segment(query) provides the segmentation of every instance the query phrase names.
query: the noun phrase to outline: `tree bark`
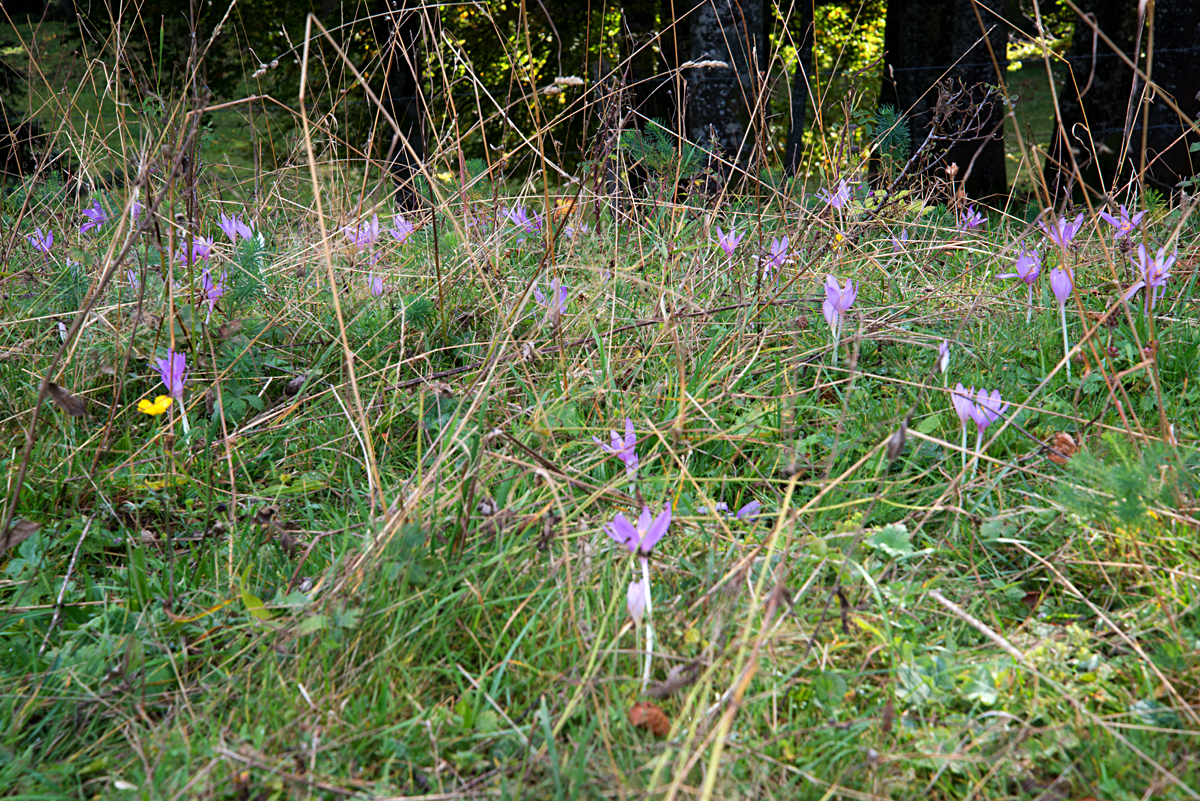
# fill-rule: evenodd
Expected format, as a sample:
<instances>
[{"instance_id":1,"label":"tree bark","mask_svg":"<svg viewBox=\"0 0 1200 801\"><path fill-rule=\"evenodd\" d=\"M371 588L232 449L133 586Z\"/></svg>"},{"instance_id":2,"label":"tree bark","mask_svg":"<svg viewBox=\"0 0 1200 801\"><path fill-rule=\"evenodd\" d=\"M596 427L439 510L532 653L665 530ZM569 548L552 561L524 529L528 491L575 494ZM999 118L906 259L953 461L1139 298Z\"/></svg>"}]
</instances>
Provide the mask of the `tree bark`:
<instances>
[{"instance_id":1,"label":"tree bark","mask_svg":"<svg viewBox=\"0 0 1200 801\"><path fill-rule=\"evenodd\" d=\"M1048 189L1054 202L1070 192L1074 184L1072 155L1085 183L1098 185L1092 188L1098 193L1110 190L1124 162L1129 176L1128 163L1123 160L1122 137L1134 121L1128 117L1135 73L1093 31L1086 21L1078 18L1068 59L1069 69L1058 94L1061 116L1055 137L1051 142L1044 172ZM1136 42L1137 32L1136 3L1113 2L1109 0L1083 0L1077 4L1117 46L1126 55L1136 62Z\"/></svg>"},{"instance_id":2,"label":"tree bark","mask_svg":"<svg viewBox=\"0 0 1200 801\"><path fill-rule=\"evenodd\" d=\"M689 139L699 143L708 144L711 131L715 131L716 140L725 157L734 163L745 164L752 154L754 141L746 134L757 91L757 73L765 62L766 46L764 31L763 0L699 0L690 15L690 56L693 61L712 60L725 62L729 68L714 67L694 68L687 72L689 91L687 121Z\"/></svg>"},{"instance_id":3,"label":"tree bark","mask_svg":"<svg viewBox=\"0 0 1200 801\"><path fill-rule=\"evenodd\" d=\"M414 209L419 205L414 183L424 156L423 124L425 112L420 82L422 67L422 15L436 11L419 10L421 5L413 0L384 0L389 30L384 56L385 65L382 103L399 127L400 138L391 148L393 129L384 122L385 148L390 148L389 166L400 188L399 202L404 207Z\"/></svg>"},{"instance_id":4,"label":"tree bark","mask_svg":"<svg viewBox=\"0 0 1200 801\"><path fill-rule=\"evenodd\" d=\"M806 114L810 88L809 79L813 71L813 42L814 4L809 0L801 0L793 5L796 17L794 29L799 31L797 42L797 61L790 91L790 122L784 158L784 167L787 175L794 175L798 167L803 151L803 135L806 125Z\"/></svg>"},{"instance_id":5,"label":"tree bark","mask_svg":"<svg viewBox=\"0 0 1200 801\"><path fill-rule=\"evenodd\" d=\"M1167 94L1190 120L1200 119L1200 73L1197 69L1197 61L1200 56L1200 3L1177 0L1160 0L1154 4L1154 42L1151 81ZM1146 184L1169 194L1179 191L1182 180L1196 175L1200 166L1200 152L1189 153L1189 146L1200 140L1180 116L1159 98L1151 101L1147 134L1147 161ZM1141 136L1133 143L1140 157Z\"/></svg>"},{"instance_id":6,"label":"tree bark","mask_svg":"<svg viewBox=\"0 0 1200 801\"><path fill-rule=\"evenodd\" d=\"M1007 31L1000 21L1005 9L1004 0L979 0L979 18L971 0L892 0L888 3L885 33L886 60L879 104L891 105L908 116L913 152L925 143L933 122L938 93L934 85L948 79L971 90L967 108L981 103L988 91L983 85L997 84L996 64L1003 75L1007 67ZM990 110L969 125L979 131L940 146L949 150L939 165L958 164L958 178L971 198L987 198L1007 192L1002 104L992 103ZM969 124L972 114L967 109L950 116L947 127L951 129ZM988 33L985 41L979 22Z\"/></svg>"}]
</instances>

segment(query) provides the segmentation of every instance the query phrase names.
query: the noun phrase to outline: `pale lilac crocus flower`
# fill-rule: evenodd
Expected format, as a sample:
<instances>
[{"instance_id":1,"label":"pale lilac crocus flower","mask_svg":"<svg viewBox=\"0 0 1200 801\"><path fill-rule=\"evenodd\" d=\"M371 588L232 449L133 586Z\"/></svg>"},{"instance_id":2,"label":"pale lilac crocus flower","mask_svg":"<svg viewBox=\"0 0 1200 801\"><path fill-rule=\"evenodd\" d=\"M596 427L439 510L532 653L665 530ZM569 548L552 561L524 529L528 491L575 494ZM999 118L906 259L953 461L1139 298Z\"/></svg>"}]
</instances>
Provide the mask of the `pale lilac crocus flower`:
<instances>
[{"instance_id":1,"label":"pale lilac crocus flower","mask_svg":"<svg viewBox=\"0 0 1200 801\"><path fill-rule=\"evenodd\" d=\"M177 401L182 402L182 394L187 372L186 354L173 352L173 349L168 349L166 358L157 358L154 368L158 373L170 396Z\"/></svg>"},{"instance_id":2,"label":"pale lilac crocus flower","mask_svg":"<svg viewBox=\"0 0 1200 801\"><path fill-rule=\"evenodd\" d=\"M962 443L961 447L962 465L965 470L966 464L967 430L967 423L974 420L975 414L975 404L972 398L975 391L973 386L969 389L964 388L963 384L959 382L951 393L952 406L960 422L960 427L962 431Z\"/></svg>"},{"instance_id":3,"label":"pale lilac crocus flower","mask_svg":"<svg viewBox=\"0 0 1200 801\"><path fill-rule=\"evenodd\" d=\"M132 268L128 268L125 273L126 279L131 289L137 290L139 286L138 272Z\"/></svg>"},{"instance_id":4,"label":"pale lilac crocus flower","mask_svg":"<svg viewBox=\"0 0 1200 801\"><path fill-rule=\"evenodd\" d=\"M541 230L541 223L540 216L535 212L531 217L526 207L520 204L512 209L502 209L503 215L513 224L526 234L534 234ZM522 237L519 241L523 241Z\"/></svg>"},{"instance_id":5,"label":"pale lilac crocus flower","mask_svg":"<svg viewBox=\"0 0 1200 801\"><path fill-rule=\"evenodd\" d=\"M1027 308L1027 323L1031 320L1032 300L1032 288L1038 277L1042 266L1041 258L1037 250L1029 251L1022 251L1014 263L1015 272L1000 274L997 278L1020 278L1027 286L1028 303Z\"/></svg>"},{"instance_id":6,"label":"pale lilac crocus flower","mask_svg":"<svg viewBox=\"0 0 1200 801\"><path fill-rule=\"evenodd\" d=\"M398 215L395 219L395 227L388 230L393 239L402 244L406 242L410 235L416 230L416 226L410 222L402 215Z\"/></svg>"},{"instance_id":7,"label":"pale lilac crocus flower","mask_svg":"<svg viewBox=\"0 0 1200 801\"><path fill-rule=\"evenodd\" d=\"M203 292L209 308L206 318L206 323L208 322L219 298L225 294L227 274L223 272L218 280L214 282L209 270L205 269L201 275L201 281Z\"/></svg>"},{"instance_id":8,"label":"pale lilac crocus flower","mask_svg":"<svg viewBox=\"0 0 1200 801\"><path fill-rule=\"evenodd\" d=\"M223 212L220 212L218 226L231 242L235 242L238 234L238 230L237 226L239 221L237 215L230 216Z\"/></svg>"},{"instance_id":9,"label":"pale lilac crocus flower","mask_svg":"<svg viewBox=\"0 0 1200 801\"><path fill-rule=\"evenodd\" d=\"M1136 292L1144 287L1146 290L1144 307L1147 314L1152 311L1160 296L1159 290L1164 287L1169 277L1169 271L1177 259L1176 253L1167 257L1165 247L1159 249L1156 256L1150 256L1144 244L1139 244L1138 249L1139 262L1142 273L1142 279L1131 287L1124 296L1126 300L1130 299Z\"/></svg>"},{"instance_id":10,"label":"pale lilac crocus flower","mask_svg":"<svg viewBox=\"0 0 1200 801\"><path fill-rule=\"evenodd\" d=\"M891 240L894 253L898 253L903 251L908 241L908 233L906 228L901 231L900 237L892 236Z\"/></svg>"},{"instance_id":11,"label":"pale lilac crocus flower","mask_svg":"<svg viewBox=\"0 0 1200 801\"><path fill-rule=\"evenodd\" d=\"M973 204L959 216L959 225L962 230L971 230L985 223L986 217L974 209Z\"/></svg>"},{"instance_id":12,"label":"pale lilac crocus flower","mask_svg":"<svg viewBox=\"0 0 1200 801\"><path fill-rule=\"evenodd\" d=\"M1001 416L1008 407L1009 403L1002 403L1001 392L997 389L993 390L990 394L981 388L977 393L971 414L977 428L976 453L977 461L981 454L982 439L983 433L987 427Z\"/></svg>"},{"instance_id":13,"label":"pale lilac crocus flower","mask_svg":"<svg viewBox=\"0 0 1200 801\"><path fill-rule=\"evenodd\" d=\"M647 638L646 659L643 672L643 688L648 684L653 646L652 607L648 567L648 558L653 548L668 531L672 517L671 505L667 503L664 510L657 517L653 517L649 507L645 505L636 526L626 519L623 514L618 513L612 523L605 526L605 531L639 558L642 575L642 598L644 602L647 625ZM634 596L631 590L627 596L627 605Z\"/></svg>"},{"instance_id":14,"label":"pale lilac crocus flower","mask_svg":"<svg viewBox=\"0 0 1200 801\"><path fill-rule=\"evenodd\" d=\"M561 284L557 279L551 282L551 289L549 298L537 287L533 287L533 295L536 303L549 309L553 312L560 315L564 313L569 292L569 286Z\"/></svg>"},{"instance_id":15,"label":"pale lilac crocus flower","mask_svg":"<svg viewBox=\"0 0 1200 801\"><path fill-rule=\"evenodd\" d=\"M606 452L618 456L625 466L627 475L630 481L634 480L639 462L639 457L635 450L636 436L633 423L630 417L625 419L625 432L623 437L616 431L610 430L611 444L604 443L598 437L593 437L593 441Z\"/></svg>"},{"instance_id":16,"label":"pale lilac crocus flower","mask_svg":"<svg viewBox=\"0 0 1200 801\"><path fill-rule=\"evenodd\" d=\"M834 276L828 275L824 285L826 297L822 304L822 310L825 318L831 329L834 343L833 361L836 366L839 341L843 315L848 311L856 298L857 292L857 287L854 281L847 279L844 287L840 286Z\"/></svg>"},{"instance_id":17,"label":"pale lilac crocus flower","mask_svg":"<svg viewBox=\"0 0 1200 801\"><path fill-rule=\"evenodd\" d=\"M1060 321L1063 335L1064 351L1064 357L1066 361L1066 372L1069 380L1071 372L1071 364L1069 356L1070 351L1065 313L1065 305L1073 290L1073 279L1069 269L1055 268L1051 270L1049 278L1051 289L1057 300L1060 311Z\"/></svg>"},{"instance_id":18,"label":"pale lilac crocus flower","mask_svg":"<svg viewBox=\"0 0 1200 801\"><path fill-rule=\"evenodd\" d=\"M1082 227L1083 214L1081 212L1072 223L1064 217L1054 219L1051 223L1043 219L1041 226L1044 234L1053 243L1064 249L1070 247L1073 239Z\"/></svg>"},{"instance_id":19,"label":"pale lilac crocus flower","mask_svg":"<svg viewBox=\"0 0 1200 801\"><path fill-rule=\"evenodd\" d=\"M88 231L99 227L108 220L108 216L98 201L93 201L92 209L83 209L82 214L88 219L80 228L80 234L84 234Z\"/></svg>"},{"instance_id":20,"label":"pale lilac crocus flower","mask_svg":"<svg viewBox=\"0 0 1200 801\"><path fill-rule=\"evenodd\" d=\"M1098 214L1115 229L1114 240L1119 240L1126 237L1140 222L1147 211L1136 212L1131 218L1125 206L1121 205L1119 209L1119 217L1115 217L1104 210Z\"/></svg>"},{"instance_id":21,"label":"pale lilac crocus flower","mask_svg":"<svg viewBox=\"0 0 1200 801\"><path fill-rule=\"evenodd\" d=\"M590 232L590 227L588 223L584 222L577 228L569 225L564 228L563 235L572 240L577 236L585 235Z\"/></svg>"},{"instance_id":22,"label":"pale lilac crocus flower","mask_svg":"<svg viewBox=\"0 0 1200 801\"><path fill-rule=\"evenodd\" d=\"M194 237L192 241L190 253L191 257L190 261L194 264L201 261L205 261L210 258L212 249L214 243L212 238L200 237ZM177 255L178 260L186 264L189 260L185 241L185 247Z\"/></svg>"},{"instance_id":23,"label":"pale lilac crocus flower","mask_svg":"<svg viewBox=\"0 0 1200 801\"><path fill-rule=\"evenodd\" d=\"M370 221L363 222L357 226L348 226L343 228L343 232L358 251L366 250L372 247L378 239L379 233L379 221L377 215L373 215Z\"/></svg>"},{"instance_id":24,"label":"pale lilac crocus flower","mask_svg":"<svg viewBox=\"0 0 1200 801\"><path fill-rule=\"evenodd\" d=\"M773 270L780 268L791 261L788 256L789 237L786 235L781 238L772 238L772 243L768 252L760 257L755 257L759 262L763 278L770 278Z\"/></svg>"},{"instance_id":25,"label":"pale lilac crocus flower","mask_svg":"<svg viewBox=\"0 0 1200 801\"><path fill-rule=\"evenodd\" d=\"M716 229L718 236L717 245L725 252L726 256L731 256L734 251L747 234L743 233L739 234L736 230L731 229L728 233L722 231L719 225Z\"/></svg>"},{"instance_id":26,"label":"pale lilac crocus flower","mask_svg":"<svg viewBox=\"0 0 1200 801\"><path fill-rule=\"evenodd\" d=\"M843 209L849 204L851 197L851 193L850 188L846 181L842 179L835 190L829 194L824 190L819 190L819 196L833 208L839 210Z\"/></svg>"},{"instance_id":27,"label":"pale lilac crocus flower","mask_svg":"<svg viewBox=\"0 0 1200 801\"><path fill-rule=\"evenodd\" d=\"M938 356L937 367L945 379L950 359L950 348L947 340L943 339L939 345L938 350Z\"/></svg>"},{"instance_id":28,"label":"pale lilac crocus flower","mask_svg":"<svg viewBox=\"0 0 1200 801\"><path fill-rule=\"evenodd\" d=\"M368 277L368 287L370 292L373 297L380 297L384 291L384 281L382 275L376 274L370 274Z\"/></svg>"},{"instance_id":29,"label":"pale lilac crocus flower","mask_svg":"<svg viewBox=\"0 0 1200 801\"><path fill-rule=\"evenodd\" d=\"M53 231L49 230L44 233L40 227L35 228L35 234L28 235L27 239L36 250L48 256L53 245L54 239Z\"/></svg>"}]
</instances>

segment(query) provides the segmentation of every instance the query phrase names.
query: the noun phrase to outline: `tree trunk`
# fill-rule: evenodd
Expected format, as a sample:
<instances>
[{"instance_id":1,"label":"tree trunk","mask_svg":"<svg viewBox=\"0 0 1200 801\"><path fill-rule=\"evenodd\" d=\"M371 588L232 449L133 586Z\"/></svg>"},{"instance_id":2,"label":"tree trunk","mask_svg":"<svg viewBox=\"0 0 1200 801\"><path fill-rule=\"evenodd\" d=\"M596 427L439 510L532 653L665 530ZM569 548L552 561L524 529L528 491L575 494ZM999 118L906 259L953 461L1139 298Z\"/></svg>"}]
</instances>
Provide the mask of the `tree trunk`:
<instances>
[{"instance_id":1,"label":"tree trunk","mask_svg":"<svg viewBox=\"0 0 1200 801\"><path fill-rule=\"evenodd\" d=\"M1151 80L1166 93L1190 120L1200 119L1200 74L1197 70L1197 61L1200 56L1200 3L1177 0L1161 0L1154 5L1154 41ZM1169 194L1180 191L1179 182L1200 172L1200 153L1189 153L1189 146L1200 139L1180 116L1159 98L1151 102L1147 140L1147 161L1146 184ZM1133 145L1140 158L1141 136L1136 136ZM1192 186L1189 191L1195 192L1198 187Z\"/></svg>"},{"instance_id":2,"label":"tree trunk","mask_svg":"<svg viewBox=\"0 0 1200 801\"><path fill-rule=\"evenodd\" d=\"M787 175L795 175L803 152L803 135L806 125L806 112L810 89L809 77L813 71L813 37L814 9L812 0L801 0L793 6L796 17L793 30L798 30L797 49L797 61L790 91L790 123L785 152L784 165Z\"/></svg>"},{"instance_id":3,"label":"tree trunk","mask_svg":"<svg viewBox=\"0 0 1200 801\"><path fill-rule=\"evenodd\" d=\"M1060 125L1050 145L1044 176L1053 201L1069 194L1074 184L1072 174L1072 154L1085 182L1096 183L1095 191L1102 193L1110 190L1123 164L1122 138L1126 130L1134 73L1093 31L1086 21L1077 18L1071 50L1068 55L1069 70L1059 91ZM1077 4L1124 53L1136 62L1135 40L1137 35L1136 3L1113 2L1109 0L1083 0ZM1124 162L1128 174L1129 162Z\"/></svg>"},{"instance_id":4,"label":"tree trunk","mask_svg":"<svg viewBox=\"0 0 1200 801\"><path fill-rule=\"evenodd\" d=\"M892 0L888 3L885 33L886 60L879 104L891 105L908 116L913 153L925 143L935 120L939 94L934 85L947 80L969 91L939 127L945 132L933 141L937 151L945 151L945 157L937 162L939 167L957 163L959 180L970 197L982 199L1007 192L1002 106L998 101L981 105L990 92L983 84L997 84L996 63L1003 75L1007 66L1007 30L998 22L1005 9L1004 0L979 0L979 18L971 0ZM979 21L989 33L985 41Z\"/></svg>"},{"instance_id":5,"label":"tree trunk","mask_svg":"<svg viewBox=\"0 0 1200 801\"><path fill-rule=\"evenodd\" d=\"M735 164L745 164L753 152L753 141L747 132L758 89L756 74L765 61L766 47L764 32L763 0L700 0L691 12L690 35L690 56L693 61L712 60L725 62L729 67L707 67L689 70L687 75L689 87L687 122L689 139L706 145L710 139L710 130L715 131L716 141L725 157Z\"/></svg>"},{"instance_id":6,"label":"tree trunk","mask_svg":"<svg viewBox=\"0 0 1200 801\"><path fill-rule=\"evenodd\" d=\"M419 204L414 183L424 156L424 140L422 128L425 113L420 83L422 68L422 14L438 12L422 11L415 0L384 0L390 33L384 52L385 65L382 103L399 126L399 137L392 146L393 130L384 122L384 140L389 151L389 166L400 188L399 201L404 208L415 209Z\"/></svg>"}]
</instances>

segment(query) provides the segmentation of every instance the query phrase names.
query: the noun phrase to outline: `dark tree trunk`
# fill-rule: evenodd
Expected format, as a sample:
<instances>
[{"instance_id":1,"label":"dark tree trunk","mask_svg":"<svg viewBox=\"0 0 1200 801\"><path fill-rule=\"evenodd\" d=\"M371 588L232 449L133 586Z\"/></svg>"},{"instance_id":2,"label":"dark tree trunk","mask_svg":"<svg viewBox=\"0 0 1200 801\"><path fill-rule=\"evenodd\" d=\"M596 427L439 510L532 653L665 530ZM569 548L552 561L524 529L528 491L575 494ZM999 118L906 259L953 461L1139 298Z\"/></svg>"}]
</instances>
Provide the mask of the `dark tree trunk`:
<instances>
[{"instance_id":1,"label":"dark tree trunk","mask_svg":"<svg viewBox=\"0 0 1200 801\"><path fill-rule=\"evenodd\" d=\"M668 127L673 127L676 114L673 89L674 78L671 72L679 65L675 56L673 23L670 0L622 0L623 30L625 45L624 54L628 61L628 69L625 78L629 87L637 124L649 118L661 118Z\"/></svg>"},{"instance_id":2,"label":"dark tree trunk","mask_svg":"<svg viewBox=\"0 0 1200 801\"><path fill-rule=\"evenodd\" d=\"M385 0L389 34L384 53L385 64L382 103L399 127L399 137L392 146L393 130L384 122L384 140L389 151L389 166L400 188L399 201L405 208L415 208L419 203L414 183L424 156L424 140L422 128L425 112L420 82L422 67L422 33L423 15L437 12L419 10L419 4L413 0Z\"/></svg>"},{"instance_id":3,"label":"dark tree trunk","mask_svg":"<svg viewBox=\"0 0 1200 801\"><path fill-rule=\"evenodd\" d=\"M688 136L694 141L708 145L711 130L715 131L717 143L727 159L735 163L745 164L753 151L753 139L746 135L758 88L756 73L765 62L766 46L764 31L763 0L699 0L690 15L690 54L692 61L713 60L725 62L729 68L709 67L688 70L689 93L687 115Z\"/></svg>"},{"instance_id":4,"label":"dark tree trunk","mask_svg":"<svg viewBox=\"0 0 1200 801\"><path fill-rule=\"evenodd\" d=\"M955 141L937 141L938 149L948 151L938 165L958 164L958 181L965 181L965 190L970 197L983 198L1004 194L1007 190L1001 104L995 101L985 106L985 114L972 114L971 109L983 101L989 91L981 85L998 83L993 53L1003 74L1007 66L1007 31L998 18L1005 10L1004 0L981 0L978 18L971 0L890 0L887 10L885 37L886 60L880 98L881 105L891 105L908 116L913 152L925 143L934 120L934 112L939 96L934 84L948 79L971 90L969 100L941 126L948 133L965 129L971 133L953 135ZM980 20L989 35L984 41Z\"/></svg>"},{"instance_id":5,"label":"dark tree trunk","mask_svg":"<svg viewBox=\"0 0 1200 801\"><path fill-rule=\"evenodd\" d=\"M806 125L806 114L810 88L809 80L813 70L813 36L814 8L811 0L800 0L794 6L795 19L792 29L798 32L797 45L797 61L790 91L790 122L785 152L784 165L787 175L794 175L798 167L803 152L803 135Z\"/></svg>"},{"instance_id":6,"label":"dark tree trunk","mask_svg":"<svg viewBox=\"0 0 1200 801\"><path fill-rule=\"evenodd\" d=\"M1047 187L1055 201L1072 191L1072 154L1085 182L1098 182L1097 191L1109 188L1124 165L1128 177L1130 164L1123 159L1122 137L1133 120L1128 119L1134 73L1093 31L1086 21L1077 18L1071 49L1068 56L1069 70L1059 91L1059 105L1062 115L1061 123L1050 146L1045 173ZM1110 0L1083 0L1077 4L1127 56L1136 61L1135 41L1137 34L1136 3L1114 2Z\"/></svg>"},{"instance_id":7,"label":"dark tree trunk","mask_svg":"<svg viewBox=\"0 0 1200 801\"><path fill-rule=\"evenodd\" d=\"M1200 70L1197 65L1200 55L1200 3L1177 0L1160 0L1155 6L1153 64L1150 79L1166 93L1190 120L1200 119ZM1179 192L1179 181L1197 174L1200 169L1200 153L1189 153L1189 145L1200 141L1185 120L1159 98L1150 107L1147 141L1147 164L1146 183L1168 193ZM1141 137L1135 137L1134 147L1140 158Z\"/></svg>"}]
</instances>

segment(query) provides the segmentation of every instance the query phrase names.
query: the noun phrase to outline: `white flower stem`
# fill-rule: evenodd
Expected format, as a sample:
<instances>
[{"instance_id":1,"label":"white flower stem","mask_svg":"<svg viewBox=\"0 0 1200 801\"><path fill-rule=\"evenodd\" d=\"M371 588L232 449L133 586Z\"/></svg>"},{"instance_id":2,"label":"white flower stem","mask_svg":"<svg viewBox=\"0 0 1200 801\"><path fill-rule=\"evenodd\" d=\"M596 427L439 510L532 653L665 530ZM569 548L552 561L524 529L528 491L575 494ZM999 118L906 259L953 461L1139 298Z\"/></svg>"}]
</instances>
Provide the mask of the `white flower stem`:
<instances>
[{"instance_id":1,"label":"white flower stem","mask_svg":"<svg viewBox=\"0 0 1200 801\"><path fill-rule=\"evenodd\" d=\"M976 452L976 457L972 465L972 478L973 478L978 469L979 463L981 456L981 450L983 430L981 429L977 429L977 437L975 450Z\"/></svg>"},{"instance_id":2,"label":"white flower stem","mask_svg":"<svg viewBox=\"0 0 1200 801\"><path fill-rule=\"evenodd\" d=\"M642 680L642 686L643 692L648 687L654 641L654 633L652 625L652 607L648 567L648 558L640 557L645 605L646 631L646 652Z\"/></svg>"},{"instance_id":3,"label":"white flower stem","mask_svg":"<svg viewBox=\"0 0 1200 801\"><path fill-rule=\"evenodd\" d=\"M962 444L961 442L962 469L965 471L967 459L967 427L965 423L962 426Z\"/></svg>"},{"instance_id":4,"label":"white flower stem","mask_svg":"<svg viewBox=\"0 0 1200 801\"><path fill-rule=\"evenodd\" d=\"M1069 344L1066 320L1065 315L1065 305L1060 304L1060 319L1063 337L1064 349L1064 355L1067 378L1070 379L1071 375L1071 365L1069 355L1070 348Z\"/></svg>"},{"instance_id":5,"label":"white flower stem","mask_svg":"<svg viewBox=\"0 0 1200 801\"><path fill-rule=\"evenodd\" d=\"M1027 326L1031 322L1032 306L1032 284L1027 284L1027 313L1026 322Z\"/></svg>"},{"instance_id":6,"label":"white flower stem","mask_svg":"<svg viewBox=\"0 0 1200 801\"><path fill-rule=\"evenodd\" d=\"M834 318L835 321L833 327L833 342L832 365L836 369L838 362L840 338L839 337L841 320L839 315Z\"/></svg>"}]
</instances>

